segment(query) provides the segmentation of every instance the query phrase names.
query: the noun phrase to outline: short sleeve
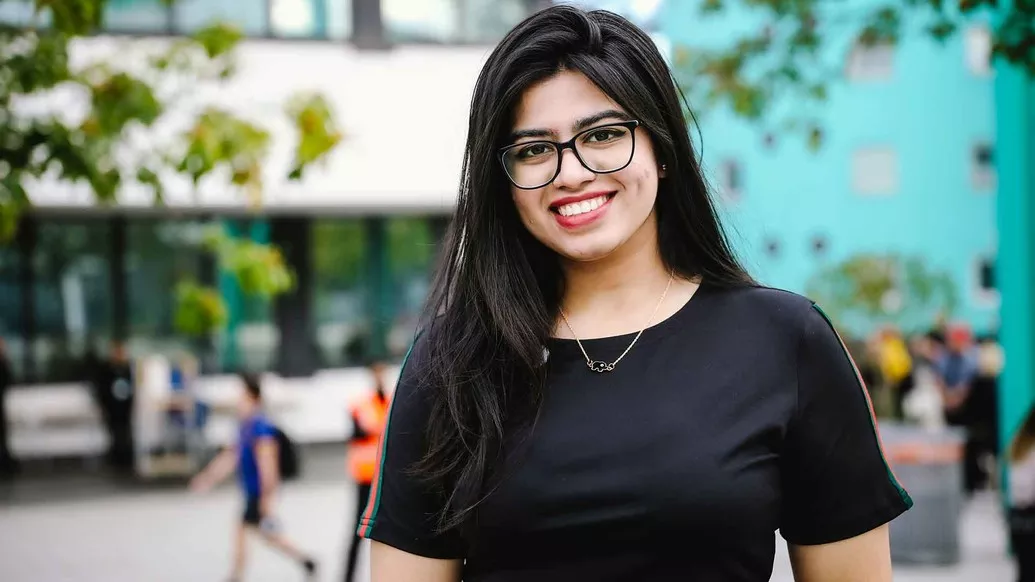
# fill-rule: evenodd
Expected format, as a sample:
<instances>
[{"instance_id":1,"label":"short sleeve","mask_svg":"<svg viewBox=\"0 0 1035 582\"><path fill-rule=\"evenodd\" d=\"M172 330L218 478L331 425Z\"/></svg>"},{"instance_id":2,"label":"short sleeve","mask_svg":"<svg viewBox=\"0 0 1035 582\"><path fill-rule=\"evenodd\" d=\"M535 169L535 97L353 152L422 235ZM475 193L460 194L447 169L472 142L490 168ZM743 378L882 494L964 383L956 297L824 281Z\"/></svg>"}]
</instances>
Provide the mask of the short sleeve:
<instances>
[{"instance_id":1,"label":"short sleeve","mask_svg":"<svg viewBox=\"0 0 1035 582\"><path fill-rule=\"evenodd\" d=\"M371 485L371 493L359 522L358 536L381 542L406 552L430 558L447 559L464 558L466 551L460 535L452 532L437 533L435 529L437 514L443 506L442 497L408 471L426 452L425 432L431 407L427 391L419 380L426 354L425 335L420 335L404 360L398 382L390 404L387 424L378 446L378 464Z\"/></svg>"},{"instance_id":2,"label":"short sleeve","mask_svg":"<svg viewBox=\"0 0 1035 582\"><path fill-rule=\"evenodd\" d=\"M260 417L256 422L254 428L253 437L256 441L263 438L276 437L276 430L274 425L266 418Z\"/></svg>"},{"instance_id":3,"label":"short sleeve","mask_svg":"<svg viewBox=\"0 0 1035 582\"><path fill-rule=\"evenodd\" d=\"M789 542L800 545L813 545L835 542L862 534L889 522L912 506L912 500L898 482L885 459L868 394L856 367L844 344L823 312L813 304L805 318L797 356L797 403L794 415L788 427L781 457L781 475L783 494L781 513L781 535Z\"/></svg>"}]
</instances>

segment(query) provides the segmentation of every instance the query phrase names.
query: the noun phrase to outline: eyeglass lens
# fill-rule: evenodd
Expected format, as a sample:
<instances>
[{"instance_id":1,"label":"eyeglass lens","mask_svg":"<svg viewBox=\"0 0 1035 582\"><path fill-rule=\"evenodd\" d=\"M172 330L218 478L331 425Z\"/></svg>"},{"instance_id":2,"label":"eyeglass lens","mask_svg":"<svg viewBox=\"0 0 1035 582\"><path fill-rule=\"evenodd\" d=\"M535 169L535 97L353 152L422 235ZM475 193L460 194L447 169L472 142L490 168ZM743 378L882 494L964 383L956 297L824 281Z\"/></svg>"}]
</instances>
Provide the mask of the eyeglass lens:
<instances>
[{"instance_id":1,"label":"eyeglass lens","mask_svg":"<svg viewBox=\"0 0 1035 582\"><path fill-rule=\"evenodd\" d=\"M586 168L596 173L605 173L619 170L630 162L633 152L634 139L632 129L621 125L611 125L593 128L576 136L574 145L577 156ZM517 144L504 152L504 164L508 175L514 184L520 188L535 188L544 186L552 181L559 173L561 157L555 144L543 141L536 141Z\"/></svg>"}]
</instances>

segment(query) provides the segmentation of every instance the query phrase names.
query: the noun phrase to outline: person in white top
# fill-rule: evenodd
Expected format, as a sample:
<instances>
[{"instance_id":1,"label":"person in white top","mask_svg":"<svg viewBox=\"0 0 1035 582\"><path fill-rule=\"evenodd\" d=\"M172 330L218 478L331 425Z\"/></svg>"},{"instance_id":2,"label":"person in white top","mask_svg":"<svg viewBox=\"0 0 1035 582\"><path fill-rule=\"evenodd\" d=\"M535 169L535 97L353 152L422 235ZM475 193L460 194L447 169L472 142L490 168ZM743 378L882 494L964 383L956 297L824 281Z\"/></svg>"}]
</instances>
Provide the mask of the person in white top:
<instances>
[{"instance_id":1,"label":"person in white top","mask_svg":"<svg viewBox=\"0 0 1035 582\"><path fill-rule=\"evenodd\" d=\"M1018 582L1035 582L1035 407L1033 407L1010 445L1009 454L1010 466L1009 471L1010 525L1011 543L1018 566Z\"/></svg>"}]
</instances>

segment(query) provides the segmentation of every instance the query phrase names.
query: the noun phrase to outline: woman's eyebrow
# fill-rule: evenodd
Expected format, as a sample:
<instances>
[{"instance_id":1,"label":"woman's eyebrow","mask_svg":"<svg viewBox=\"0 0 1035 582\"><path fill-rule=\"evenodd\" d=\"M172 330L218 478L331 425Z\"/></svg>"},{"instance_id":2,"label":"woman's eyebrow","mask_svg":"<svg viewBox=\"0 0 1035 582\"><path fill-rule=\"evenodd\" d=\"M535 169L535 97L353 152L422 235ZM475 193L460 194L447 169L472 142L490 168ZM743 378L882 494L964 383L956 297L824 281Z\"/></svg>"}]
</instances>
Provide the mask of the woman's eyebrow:
<instances>
[{"instance_id":1,"label":"woman's eyebrow","mask_svg":"<svg viewBox=\"0 0 1035 582\"><path fill-rule=\"evenodd\" d=\"M577 132L605 119L619 119L623 121L627 121L631 119L629 115L623 112L612 109L608 109L577 120L572 129Z\"/></svg>"},{"instance_id":2,"label":"woman's eyebrow","mask_svg":"<svg viewBox=\"0 0 1035 582\"><path fill-rule=\"evenodd\" d=\"M625 121L631 119L629 115L623 112L613 109L609 109L595 113L577 120L572 127L573 132L577 132L605 119L619 119ZM539 128L524 129L516 130L510 134L509 141L513 142L519 139L532 137L539 138L552 137L556 135L552 130Z\"/></svg>"}]
</instances>

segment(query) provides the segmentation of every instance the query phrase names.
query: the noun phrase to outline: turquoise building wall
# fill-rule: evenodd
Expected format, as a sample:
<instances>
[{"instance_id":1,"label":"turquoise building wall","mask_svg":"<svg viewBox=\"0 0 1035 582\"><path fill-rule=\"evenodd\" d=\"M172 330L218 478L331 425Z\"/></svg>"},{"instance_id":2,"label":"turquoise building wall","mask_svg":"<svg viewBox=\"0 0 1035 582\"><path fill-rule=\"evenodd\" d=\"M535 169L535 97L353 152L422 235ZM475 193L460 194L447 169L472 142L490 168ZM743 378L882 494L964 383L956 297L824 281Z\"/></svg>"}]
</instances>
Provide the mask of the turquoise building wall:
<instances>
[{"instance_id":1,"label":"turquoise building wall","mask_svg":"<svg viewBox=\"0 0 1035 582\"><path fill-rule=\"evenodd\" d=\"M772 147L763 142L766 126L745 122L721 107L700 115L705 165L717 185L719 163L730 158L740 163L741 185L739 199L726 205L736 244L749 267L764 283L798 292L804 291L807 279L821 266L862 252L894 252L925 257L929 266L948 271L957 285L959 304L953 318L971 322L979 332L994 329L998 323L998 301L976 292L978 265L982 258L995 259L997 248L995 190L976 191L971 178L973 148L978 142L996 143L994 76L971 73L966 63L964 39L959 35L942 46L923 37L904 40L894 51L893 73L888 80L857 82L844 80L833 86L826 104L807 112L816 116L824 128L824 145L817 153L807 150L804 135L775 131ZM668 0L657 17L658 28L675 50L680 45L714 47L737 37L736 33L761 25L749 12L733 10L720 18L700 16L695 0ZM888 147L897 152L899 178L897 191L886 196L853 192L851 172L853 151L870 147ZM828 37L830 63L844 67L851 39ZM811 240L819 235L827 240L824 253L814 253ZM766 251L770 240L780 245L774 256Z\"/></svg>"},{"instance_id":2,"label":"turquoise building wall","mask_svg":"<svg viewBox=\"0 0 1035 582\"><path fill-rule=\"evenodd\" d=\"M1006 356L1006 364L1000 386L1001 439L1004 444L1008 442L1023 419L1035 395L1035 312L1032 305L1032 298L1035 291L1035 83L1019 69L1000 63L996 69L995 87L997 122L1002 152L999 163L999 200L998 226L1001 244L998 269L1000 273L1002 300L1002 341Z\"/></svg>"}]
</instances>

